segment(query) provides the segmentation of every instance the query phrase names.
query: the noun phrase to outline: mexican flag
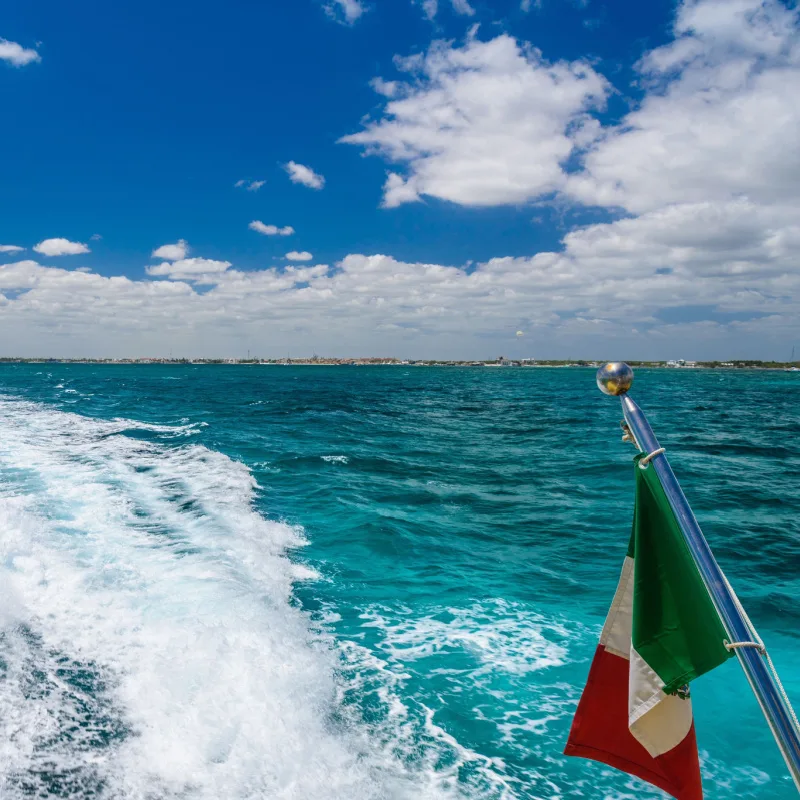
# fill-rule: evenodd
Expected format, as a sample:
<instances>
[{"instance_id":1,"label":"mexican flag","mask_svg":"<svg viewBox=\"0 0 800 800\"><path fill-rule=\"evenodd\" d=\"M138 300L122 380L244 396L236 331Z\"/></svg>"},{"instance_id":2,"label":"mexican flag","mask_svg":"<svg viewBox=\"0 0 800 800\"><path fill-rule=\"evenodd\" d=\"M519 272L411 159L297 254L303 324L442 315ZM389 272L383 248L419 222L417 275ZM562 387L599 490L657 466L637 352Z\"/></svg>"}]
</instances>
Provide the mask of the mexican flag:
<instances>
[{"instance_id":1,"label":"mexican flag","mask_svg":"<svg viewBox=\"0 0 800 800\"><path fill-rule=\"evenodd\" d=\"M680 800L699 800L703 797L696 740L688 683L731 657L723 644L726 634L679 528L653 466L639 467L640 454L635 461L635 505L633 530L621 577L597 647L587 682L574 719L565 753L599 761L648 781Z\"/></svg>"}]
</instances>

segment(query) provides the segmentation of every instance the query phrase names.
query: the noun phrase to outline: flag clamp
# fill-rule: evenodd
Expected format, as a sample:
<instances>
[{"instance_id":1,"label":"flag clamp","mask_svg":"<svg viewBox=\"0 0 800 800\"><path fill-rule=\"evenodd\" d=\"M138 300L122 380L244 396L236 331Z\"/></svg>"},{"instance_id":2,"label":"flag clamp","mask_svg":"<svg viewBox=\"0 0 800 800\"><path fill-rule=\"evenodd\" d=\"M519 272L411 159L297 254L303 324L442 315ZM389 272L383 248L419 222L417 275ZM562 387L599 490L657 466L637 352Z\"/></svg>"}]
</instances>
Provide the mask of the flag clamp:
<instances>
[{"instance_id":1,"label":"flag clamp","mask_svg":"<svg viewBox=\"0 0 800 800\"><path fill-rule=\"evenodd\" d=\"M596 378L598 388L605 394L620 397L623 414L623 440L632 442L644 455L639 464L654 459L653 466L691 554L728 636L725 647L737 657L774 737L796 787L800 792L800 725L766 649L742 605L717 562L666 457L655 458L664 453L643 411L627 394L633 382L633 370L625 362L610 362L599 369Z\"/></svg>"}]
</instances>

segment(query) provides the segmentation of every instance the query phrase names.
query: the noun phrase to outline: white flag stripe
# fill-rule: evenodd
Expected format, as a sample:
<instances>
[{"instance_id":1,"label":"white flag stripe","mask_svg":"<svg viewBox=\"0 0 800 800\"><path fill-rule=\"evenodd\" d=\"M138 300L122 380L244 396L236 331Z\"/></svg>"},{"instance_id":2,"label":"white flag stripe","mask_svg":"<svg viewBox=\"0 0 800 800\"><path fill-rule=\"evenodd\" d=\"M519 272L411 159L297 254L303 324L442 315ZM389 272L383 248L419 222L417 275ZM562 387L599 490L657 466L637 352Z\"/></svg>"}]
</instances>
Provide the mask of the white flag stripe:
<instances>
[{"instance_id":1,"label":"white flag stripe","mask_svg":"<svg viewBox=\"0 0 800 800\"><path fill-rule=\"evenodd\" d=\"M655 758L664 754L678 746L690 732L693 720L691 700L681 698L676 695L667 695L660 691L651 700L650 709L642 713L640 709L635 723L629 724L632 735L643 745L650 755ZM634 672L631 676L633 682ZM646 663L640 659L641 663Z\"/></svg>"},{"instance_id":2,"label":"white flag stripe","mask_svg":"<svg viewBox=\"0 0 800 800\"><path fill-rule=\"evenodd\" d=\"M629 660L632 634L634 560L626 556L623 566L619 583L606 620L600 639L600 644L609 652Z\"/></svg>"},{"instance_id":3,"label":"white flag stripe","mask_svg":"<svg viewBox=\"0 0 800 800\"><path fill-rule=\"evenodd\" d=\"M629 728L632 734L645 748L652 757L657 757L671 750L683 741L691 728L693 718L690 700L668 695L663 692L664 683L650 666L632 646L633 605L635 570L635 559L626 556L619 583L600 637L600 644L607 652L629 661L628 710Z\"/></svg>"}]
</instances>

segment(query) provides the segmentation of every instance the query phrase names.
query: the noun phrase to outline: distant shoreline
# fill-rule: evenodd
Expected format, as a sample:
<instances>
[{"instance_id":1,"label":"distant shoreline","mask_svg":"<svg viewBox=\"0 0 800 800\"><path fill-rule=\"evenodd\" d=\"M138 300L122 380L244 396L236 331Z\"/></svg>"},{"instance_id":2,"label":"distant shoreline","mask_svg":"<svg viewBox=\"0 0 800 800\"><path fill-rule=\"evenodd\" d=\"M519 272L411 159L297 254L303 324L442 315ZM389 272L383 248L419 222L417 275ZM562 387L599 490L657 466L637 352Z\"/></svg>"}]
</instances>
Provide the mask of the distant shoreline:
<instances>
[{"instance_id":1,"label":"distant shoreline","mask_svg":"<svg viewBox=\"0 0 800 800\"><path fill-rule=\"evenodd\" d=\"M0 365L30 364L35 365L62 364L79 364L129 366L149 365L176 366L367 366L444 367L521 368L597 368L606 362L578 360L537 360L529 359L515 360L509 359L485 360L458 360L367 358L256 359L179 359L157 358L114 359L62 358L7 358L0 358ZM800 371L800 361L786 362L748 360L716 361L634 361L627 362L631 367L692 370L697 369L720 369L724 370L751 369Z\"/></svg>"}]
</instances>

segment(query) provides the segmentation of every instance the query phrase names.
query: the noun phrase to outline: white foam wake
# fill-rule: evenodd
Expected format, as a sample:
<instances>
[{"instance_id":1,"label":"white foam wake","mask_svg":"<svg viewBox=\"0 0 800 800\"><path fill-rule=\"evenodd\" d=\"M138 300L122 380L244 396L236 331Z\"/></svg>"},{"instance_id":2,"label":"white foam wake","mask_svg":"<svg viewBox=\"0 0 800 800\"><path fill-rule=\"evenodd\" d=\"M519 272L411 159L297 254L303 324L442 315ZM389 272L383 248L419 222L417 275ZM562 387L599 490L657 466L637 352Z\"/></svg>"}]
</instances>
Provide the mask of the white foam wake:
<instances>
[{"instance_id":1,"label":"white foam wake","mask_svg":"<svg viewBox=\"0 0 800 800\"><path fill-rule=\"evenodd\" d=\"M369 751L364 734L336 722L336 658L329 641L311 631L307 618L291 601L292 580L301 576L285 554L303 543L301 530L265 520L252 508L255 481L245 466L198 445L169 446L122 434L134 427L167 434L171 431L126 420L95 420L0 396L0 797L98 797L152 800L164 798L238 800L248 798L379 798L431 796L408 771Z\"/></svg>"},{"instance_id":2,"label":"white foam wake","mask_svg":"<svg viewBox=\"0 0 800 800\"><path fill-rule=\"evenodd\" d=\"M524 605L499 599L477 601L466 607L434 606L425 613L398 605L391 607L372 605L361 611L362 629L371 640L368 648L358 641L340 639L344 698L370 707L373 741L427 767L423 773L428 786L437 792L455 785L467 796L487 800L564 798L563 774L548 775L529 755L553 736L550 726L574 709L577 699L573 688L565 684L530 680L531 673L562 665L568 660L567 641L585 632L571 623L539 613ZM462 743L437 720L448 713L448 695L486 729L496 728L495 741L520 756L520 764L509 764L497 754L493 758ZM321 621L325 626L334 627L339 617L330 609ZM432 676L439 689L432 691L423 687ZM408 688L425 675L416 692Z\"/></svg>"}]
</instances>

